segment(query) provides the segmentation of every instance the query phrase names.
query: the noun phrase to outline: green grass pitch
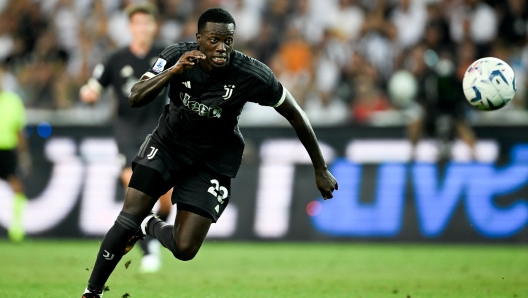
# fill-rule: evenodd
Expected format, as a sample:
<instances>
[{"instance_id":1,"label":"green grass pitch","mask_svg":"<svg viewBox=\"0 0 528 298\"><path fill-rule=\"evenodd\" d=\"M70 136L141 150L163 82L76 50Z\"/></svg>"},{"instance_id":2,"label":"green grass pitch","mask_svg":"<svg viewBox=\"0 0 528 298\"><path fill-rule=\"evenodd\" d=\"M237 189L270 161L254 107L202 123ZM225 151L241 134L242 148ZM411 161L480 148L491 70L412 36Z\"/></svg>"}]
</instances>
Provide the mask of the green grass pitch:
<instances>
[{"instance_id":1,"label":"green grass pitch","mask_svg":"<svg viewBox=\"0 0 528 298\"><path fill-rule=\"evenodd\" d=\"M123 258L107 284L110 290L104 294L104 298L123 297L127 293L133 297L366 297L528 297L528 252L526 246L480 245L367 244L345 243L248 243L207 241L196 258L188 263L174 260L168 251L164 250L163 255L164 266L160 272L155 274L140 274L138 268L140 257L139 248L135 249ZM99 245L97 241L30 240L18 245L5 241L0 241L0 297L14 298L19 297L80 297L89 277ZM131 260L130 266L126 270L124 262Z\"/></svg>"}]
</instances>

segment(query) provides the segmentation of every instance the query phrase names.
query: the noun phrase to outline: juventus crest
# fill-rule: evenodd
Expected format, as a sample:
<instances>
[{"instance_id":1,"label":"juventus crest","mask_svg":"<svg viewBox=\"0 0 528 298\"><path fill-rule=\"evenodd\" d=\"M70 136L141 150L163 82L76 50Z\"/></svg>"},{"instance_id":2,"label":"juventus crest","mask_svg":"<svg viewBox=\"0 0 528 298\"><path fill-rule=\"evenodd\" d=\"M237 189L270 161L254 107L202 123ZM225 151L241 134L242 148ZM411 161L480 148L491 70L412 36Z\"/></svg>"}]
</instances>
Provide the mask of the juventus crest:
<instances>
[{"instance_id":1,"label":"juventus crest","mask_svg":"<svg viewBox=\"0 0 528 298\"><path fill-rule=\"evenodd\" d=\"M222 96L224 100L227 100L232 96L233 90L235 87L235 85L225 85L224 88L226 91L226 93Z\"/></svg>"}]
</instances>

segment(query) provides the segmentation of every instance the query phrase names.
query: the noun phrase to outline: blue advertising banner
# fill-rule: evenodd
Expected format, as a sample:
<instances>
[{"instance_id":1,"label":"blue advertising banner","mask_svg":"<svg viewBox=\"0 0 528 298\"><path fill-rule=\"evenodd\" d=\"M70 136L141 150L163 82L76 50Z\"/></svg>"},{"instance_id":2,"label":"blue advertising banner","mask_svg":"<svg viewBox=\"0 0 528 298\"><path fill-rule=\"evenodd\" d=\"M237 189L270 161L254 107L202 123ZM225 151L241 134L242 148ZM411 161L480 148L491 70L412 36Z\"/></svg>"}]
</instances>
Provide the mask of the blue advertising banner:
<instances>
[{"instance_id":1,"label":"blue advertising banner","mask_svg":"<svg viewBox=\"0 0 528 298\"><path fill-rule=\"evenodd\" d=\"M414 149L405 138L405 129L401 127L381 128L348 126L329 128L320 128L316 130L328 166L339 182L339 189L332 200L323 201L316 187L310 159L291 128L242 128L247 143L243 165L232 185L232 198L222 217L212 228L208 237L219 239L256 240L349 241L506 242L528 243L528 138L524 127L476 127L478 140L472 151L465 143L456 140L445 147L431 139L424 139ZM110 127L49 127L49 134L40 134L35 127L29 139L34 162L32 172L23 179L29 199L25 213L24 225L29 237L99 237L107 231L120 211L125 191L119 181L121 162ZM0 181L0 237L5 237L11 218L12 192L4 181ZM449 159L441 156L446 147Z\"/></svg>"}]
</instances>

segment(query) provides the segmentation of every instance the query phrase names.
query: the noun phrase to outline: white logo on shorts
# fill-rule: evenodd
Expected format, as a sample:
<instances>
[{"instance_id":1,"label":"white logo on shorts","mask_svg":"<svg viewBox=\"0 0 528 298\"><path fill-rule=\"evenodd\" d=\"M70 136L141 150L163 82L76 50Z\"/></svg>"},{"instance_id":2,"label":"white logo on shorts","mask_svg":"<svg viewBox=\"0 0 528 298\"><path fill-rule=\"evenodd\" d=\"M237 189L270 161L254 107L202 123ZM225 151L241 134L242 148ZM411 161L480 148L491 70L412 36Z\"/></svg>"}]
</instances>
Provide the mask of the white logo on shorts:
<instances>
[{"instance_id":1,"label":"white logo on shorts","mask_svg":"<svg viewBox=\"0 0 528 298\"><path fill-rule=\"evenodd\" d=\"M152 150L147 156L148 159L152 159L156 154L158 151L159 150L152 146L149 148L152 148Z\"/></svg>"}]
</instances>

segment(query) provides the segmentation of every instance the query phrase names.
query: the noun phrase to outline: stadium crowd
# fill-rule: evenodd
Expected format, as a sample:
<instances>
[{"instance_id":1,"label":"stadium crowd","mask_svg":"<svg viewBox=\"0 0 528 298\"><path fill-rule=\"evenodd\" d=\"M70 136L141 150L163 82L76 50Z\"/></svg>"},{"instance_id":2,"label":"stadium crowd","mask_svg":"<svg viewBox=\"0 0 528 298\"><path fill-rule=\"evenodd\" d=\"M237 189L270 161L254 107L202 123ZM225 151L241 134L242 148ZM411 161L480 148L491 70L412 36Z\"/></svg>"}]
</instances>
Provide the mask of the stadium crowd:
<instances>
[{"instance_id":1,"label":"stadium crowd","mask_svg":"<svg viewBox=\"0 0 528 298\"><path fill-rule=\"evenodd\" d=\"M525 110L527 105L525 88L528 69L528 4L522 0L152 0L160 9L158 42L168 45L178 41L194 41L196 29L195 25L199 13L209 7L220 6L231 12L237 23L235 48L269 65L282 83L287 87L307 113L314 125L330 125L346 123L370 123L376 112L404 109L408 100L431 101L429 74L434 73L437 77L451 76L459 92L452 97L464 102L461 86L462 77L470 63L480 57L493 56L509 62L517 75L517 96L505 110ZM0 0L0 58L10 74L4 77L4 87L20 94L27 108L53 110L98 109L79 102L79 89L91 75L94 68L108 52L125 45L130 41L124 9L132 0L111 1L95 0ZM418 91L398 101L388 87L393 75L402 69L413 75ZM273 123L278 115L272 115L250 106L247 111L253 121ZM406 80L395 84L401 88L412 88Z\"/></svg>"}]
</instances>

